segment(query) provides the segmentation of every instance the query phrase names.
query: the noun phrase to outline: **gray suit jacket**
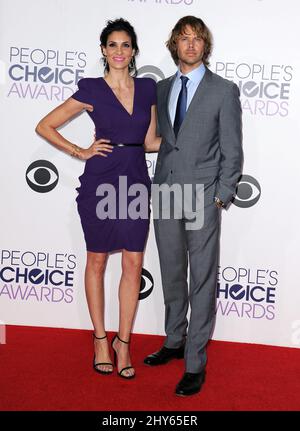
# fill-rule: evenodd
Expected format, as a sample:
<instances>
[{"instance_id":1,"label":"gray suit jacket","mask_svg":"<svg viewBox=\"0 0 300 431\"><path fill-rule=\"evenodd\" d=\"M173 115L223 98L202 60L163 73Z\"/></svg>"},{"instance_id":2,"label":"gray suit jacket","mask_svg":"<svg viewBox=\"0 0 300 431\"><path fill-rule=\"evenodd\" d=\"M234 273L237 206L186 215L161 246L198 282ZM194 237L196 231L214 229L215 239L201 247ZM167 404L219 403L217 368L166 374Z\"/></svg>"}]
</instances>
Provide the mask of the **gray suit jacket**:
<instances>
[{"instance_id":1,"label":"gray suit jacket","mask_svg":"<svg viewBox=\"0 0 300 431\"><path fill-rule=\"evenodd\" d=\"M189 106L187 112L176 139L169 115L168 104L172 86L175 75L159 82L157 87L158 97L157 107L158 111L158 121L159 131L162 137L162 143L158 155L154 179L154 183L161 184L165 182L170 183L188 184L207 183L214 184L214 189L210 195L213 200L213 195L218 197L224 202L225 206L229 203L235 192L236 185L241 174L242 156L242 136L241 107L239 97L239 90L236 84L221 77L206 68L205 74L197 89Z\"/></svg>"}]
</instances>

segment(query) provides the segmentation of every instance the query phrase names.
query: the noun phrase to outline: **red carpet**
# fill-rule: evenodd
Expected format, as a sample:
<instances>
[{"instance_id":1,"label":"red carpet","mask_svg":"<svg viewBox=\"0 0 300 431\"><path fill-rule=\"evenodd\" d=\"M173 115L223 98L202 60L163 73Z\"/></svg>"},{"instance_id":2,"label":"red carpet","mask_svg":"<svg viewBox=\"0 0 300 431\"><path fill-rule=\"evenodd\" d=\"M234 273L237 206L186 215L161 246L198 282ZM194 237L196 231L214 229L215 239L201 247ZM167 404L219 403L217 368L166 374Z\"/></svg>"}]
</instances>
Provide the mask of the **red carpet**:
<instances>
[{"instance_id":1,"label":"red carpet","mask_svg":"<svg viewBox=\"0 0 300 431\"><path fill-rule=\"evenodd\" d=\"M173 361L164 366L151 368L143 364L143 357L161 347L163 337L133 334L132 339L131 356L136 369L137 378L128 382L114 374L110 376L102 376L92 370L93 345L91 331L17 326L7 326L6 344L0 346L1 373L0 378L1 395L0 402L0 410L89 410L114 411L118 410L171 411L206 410L210 411L267 410L300 410L300 350L296 349L226 342L211 341L208 347L208 360L206 380L200 393L190 397L182 398L174 395L174 389L183 372L183 360Z\"/></svg>"}]
</instances>

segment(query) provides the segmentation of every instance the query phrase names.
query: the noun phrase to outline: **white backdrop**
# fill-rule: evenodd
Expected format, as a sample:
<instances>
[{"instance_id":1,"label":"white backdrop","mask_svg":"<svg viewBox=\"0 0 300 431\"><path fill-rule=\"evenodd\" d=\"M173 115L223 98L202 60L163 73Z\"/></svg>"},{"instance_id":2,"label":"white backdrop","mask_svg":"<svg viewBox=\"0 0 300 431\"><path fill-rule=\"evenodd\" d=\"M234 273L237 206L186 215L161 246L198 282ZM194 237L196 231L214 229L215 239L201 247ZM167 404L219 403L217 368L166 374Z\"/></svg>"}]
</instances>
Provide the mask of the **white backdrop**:
<instances>
[{"instance_id":1,"label":"white backdrop","mask_svg":"<svg viewBox=\"0 0 300 431\"><path fill-rule=\"evenodd\" d=\"M300 290L298 285L299 241L298 217L299 211L299 90L300 84L298 42L300 38L299 16L300 8L297 0L212 0L208 3L197 0L87 0L17 1L0 0L0 15L1 169L0 320L8 324L78 328L91 328L84 290L85 245L75 202L78 177L83 172L84 164L59 151L36 135L34 130L39 119L69 96L76 90L76 78L102 75L99 46L99 34L108 19L123 17L129 20L137 30L140 52L137 63L141 76L148 75L157 80L174 73L175 67L164 44L175 22L184 15L195 15L203 18L214 34L214 48L210 69L240 85L243 109L244 151L245 156L244 175L239 186L237 198L228 211L223 211L217 316L213 339L300 347ZM134 328L135 333L164 334L164 311L157 251L151 226L144 264L143 286ZM106 298L106 325L108 330L116 330L118 325L118 306L117 293L120 274L120 253L110 256L105 280ZM87 115L83 114L62 129L62 133L73 142L86 147L92 142L93 126ZM147 156L149 175L153 177L156 155Z\"/></svg>"}]
</instances>

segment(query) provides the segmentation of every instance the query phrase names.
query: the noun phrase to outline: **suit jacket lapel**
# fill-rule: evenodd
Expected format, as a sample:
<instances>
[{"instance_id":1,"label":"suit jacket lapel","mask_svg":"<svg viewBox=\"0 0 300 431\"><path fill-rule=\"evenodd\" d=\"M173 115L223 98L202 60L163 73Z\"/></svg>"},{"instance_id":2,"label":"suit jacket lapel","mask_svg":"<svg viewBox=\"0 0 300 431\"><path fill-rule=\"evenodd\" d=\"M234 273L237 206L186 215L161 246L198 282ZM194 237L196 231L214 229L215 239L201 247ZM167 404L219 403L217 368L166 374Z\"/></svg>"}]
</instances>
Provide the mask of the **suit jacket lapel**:
<instances>
[{"instance_id":1,"label":"suit jacket lapel","mask_svg":"<svg viewBox=\"0 0 300 431\"><path fill-rule=\"evenodd\" d=\"M168 125L171 136L174 143L175 145L175 140L176 140L170 116L169 109L169 102L171 94L171 88L172 90L173 83L176 77L176 74L169 78L166 84L164 94L164 100L166 100L166 103L163 103L164 109L164 114L167 120Z\"/></svg>"},{"instance_id":2,"label":"suit jacket lapel","mask_svg":"<svg viewBox=\"0 0 300 431\"><path fill-rule=\"evenodd\" d=\"M169 125L174 133L169 111L169 103L171 94L171 90L175 79L176 78L176 74L169 79L169 82L167 88L167 99L166 97L167 102L166 106L167 112L167 114Z\"/></svg>"}]
</instances>

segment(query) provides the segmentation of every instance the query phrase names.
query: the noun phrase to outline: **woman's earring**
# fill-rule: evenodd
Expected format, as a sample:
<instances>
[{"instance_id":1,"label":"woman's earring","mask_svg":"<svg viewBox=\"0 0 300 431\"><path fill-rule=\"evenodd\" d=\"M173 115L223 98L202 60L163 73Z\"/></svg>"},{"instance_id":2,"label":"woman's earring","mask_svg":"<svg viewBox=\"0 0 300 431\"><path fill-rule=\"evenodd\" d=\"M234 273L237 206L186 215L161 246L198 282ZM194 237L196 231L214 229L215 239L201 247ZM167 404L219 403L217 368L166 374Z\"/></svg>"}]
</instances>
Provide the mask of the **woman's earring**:
<instances>
[{"instance_id":1,"label":"woman's earring","mask_svg":"<svg viewBox=\"0 0 300 431\"><path fill-rule=\"evenodd\" d=\"M135 65L135 61L134 57L132 57L130 63L129 64L129 68L132 69L133 69Z\"/></svg>"},{"instance_id":2,"label":"woman's earring","mask_svg":"<svg viewBox=\"0 0 300 431\"><path fill-rule=\"evenodd\" d=\"M103 58L103 63L105 69L107 66L107 59L105 55Z\"/></svg>"}]
</instances>

